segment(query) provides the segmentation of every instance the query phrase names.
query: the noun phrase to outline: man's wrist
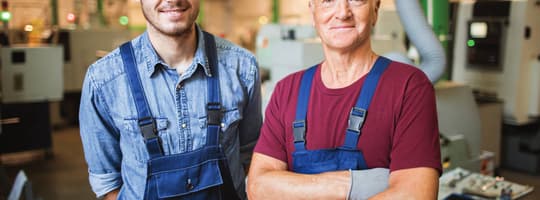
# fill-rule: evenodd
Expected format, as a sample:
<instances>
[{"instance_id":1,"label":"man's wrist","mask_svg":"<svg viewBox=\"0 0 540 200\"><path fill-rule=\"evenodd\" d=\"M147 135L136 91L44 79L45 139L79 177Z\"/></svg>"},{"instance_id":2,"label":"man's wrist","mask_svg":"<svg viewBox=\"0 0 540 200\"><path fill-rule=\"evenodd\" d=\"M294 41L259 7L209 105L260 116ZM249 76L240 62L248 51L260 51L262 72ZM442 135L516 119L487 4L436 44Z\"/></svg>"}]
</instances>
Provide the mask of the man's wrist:
<instances>
[{"instance_id":1,"label":"man's wrist","mask_svg":"<svg viewBox=\"0 0 540 200\"><path fill-rule=\"evenodd\" d=\"M321 190L327 190L330 188L332 189L332 193L335 194L333 198L346 199L348 196L351 189L351 172L350 172L346 170L341 170L343 171L335 171L322 173L321 175L323 175L320 186L321 186Z\"/></svg>"},{"instance_id":2,"label":"man's wrist","mask_svg":"<svg viewBox=\"0 0 540 200\"><path fill-rule=\"evenodd\" d=\"M353 187L354 181L352 173L352 169L350 169L348 170L351 178L350 179L350 186L348 191L347 194L346 200L349 200L350 198L351 192Z\"/></svg>"},{"instance_id":3,"label":"man's wrist","mask_svg":"<svg viewBox=\"0 0 540 200\"><path fill-rule=\"evenodd\" d=\"M116 200L118 196L119 190L120 189L116 189L114 190L113 190L110 192L104 195L105 196L101 199L106 200Z\"/></svg>"}]
</instances>

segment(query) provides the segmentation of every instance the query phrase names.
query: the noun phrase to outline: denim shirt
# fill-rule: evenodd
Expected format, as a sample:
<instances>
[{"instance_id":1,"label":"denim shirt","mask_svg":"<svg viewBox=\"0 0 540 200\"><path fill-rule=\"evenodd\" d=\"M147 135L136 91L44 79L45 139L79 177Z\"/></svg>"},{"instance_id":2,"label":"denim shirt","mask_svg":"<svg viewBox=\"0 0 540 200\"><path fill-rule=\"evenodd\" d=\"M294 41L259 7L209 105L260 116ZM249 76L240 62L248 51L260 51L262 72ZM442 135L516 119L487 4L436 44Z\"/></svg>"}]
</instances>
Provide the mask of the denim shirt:
<instances>
[{"instance_id":1,"label":"denim shirt","mask_svg":"<svg viewBox=\"0 0 540 200\"><path fill-rule=\"evenodd\" d=\"M145 189L147 174L147 162L149 158L144 141L137 123L137 114L120 55L118 48L89 67L83 85L80 109L80 132L89 172L90 185L98 198L115 189L120 188L119 199L142 199ZM198 42L193 62L181 76L174 69L169 67L156 53L146 32L132 40L133 47L139 73L146 97L152 113L156 120L158 132L165 155L183 153L198 149L205 145L206 137L206 119L207 86L206 77L212 75L204 49L204 40L201 30L197 27ZM220 141L228 161L235 188L245 200L245 175L244 168L249 164L254 146L258 137L262 121L259 72L255 58L251 53L220 38L216 38L221 101L224 109L221 127L222 131Z\"/></svg>"}]
</instances>

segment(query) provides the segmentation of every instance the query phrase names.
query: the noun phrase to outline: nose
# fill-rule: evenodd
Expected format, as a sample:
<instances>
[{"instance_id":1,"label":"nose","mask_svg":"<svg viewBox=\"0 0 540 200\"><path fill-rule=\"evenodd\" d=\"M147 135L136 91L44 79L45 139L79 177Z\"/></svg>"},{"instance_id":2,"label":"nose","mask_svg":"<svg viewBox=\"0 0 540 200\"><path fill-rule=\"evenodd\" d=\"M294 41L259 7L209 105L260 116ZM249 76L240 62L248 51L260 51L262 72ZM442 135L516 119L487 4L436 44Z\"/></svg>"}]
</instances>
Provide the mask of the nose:
<instances>
[{"instance_id":1,"label":"nose","mask_svg":"<svg viewBox=\"0 0 540 200\"><path fill-rule=\"evenodd\" d=\"M336 2L337 4L335 8L335 17L338 19L344 20L349 19L352 15L352 14L348 0L341 1L341 0Z\"/></svg>"}]
</instances>

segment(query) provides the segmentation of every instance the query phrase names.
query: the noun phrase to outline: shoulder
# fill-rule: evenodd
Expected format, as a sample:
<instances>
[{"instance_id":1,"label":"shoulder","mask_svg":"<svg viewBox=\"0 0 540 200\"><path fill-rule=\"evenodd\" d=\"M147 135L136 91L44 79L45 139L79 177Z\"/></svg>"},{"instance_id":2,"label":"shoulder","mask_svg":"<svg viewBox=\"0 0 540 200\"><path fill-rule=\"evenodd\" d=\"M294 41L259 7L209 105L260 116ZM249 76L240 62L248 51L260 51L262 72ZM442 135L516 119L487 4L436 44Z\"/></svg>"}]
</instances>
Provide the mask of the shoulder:
<instances>
[{"instance_id":1,"label":"shoulder","mask_svg":"<svg viewBox=\"0 0 540 200\"><path fill-rule=\"evenodd\" d=\"M87 69L86 79L88 79L98 88L114 79L123 73L121 54L120 56L120 49L115 49L105 56L101 58L89 66L88 71Z\"/></svg>"},{"instance_id":2,"label":"shoulder","mask_svg":"<svg viewBox=\"0 0 540 200\"><path fill-rule=\"evenodd\" d=\"M244 59L246 60L255 62L256 61L255 57L251 52L246 49L239 46L225 39L215 36L214 35L216 42L216 46L218 50L218 54L220 55L227 56L232 56L237 59Z\"/></svg>"},{"instance_id":3,"label":"shoulder","mask_svg":"<svg viewBox=\"0 0 540 200\"><path fill-rule=\"evenodd\" d=\"M409 86L416 85L423 85L430 86L432 85L427 76L422 70L414 66L400 62L392 61L384 73L381 78L386 81L383 83L390 83L393 85Z\"/></svg>"},{"instance_id":4,"label":"shoulder","mask_svg":"<svg viewBox=\"0 0 540 200\"><path fill-rule=\"evenodd\" d=\"M86 79L92 80L93 85L98 88L110 82L120 76L124 73L123 63L120 52L120 48L116 48L103 57L99 59L89 66L86 75ZM140 36L131 41L134 47L134 49L138 48Z\"/></svg>"},{"instance_id":5,"label":"shoulder","mask_svg":"<svg viewBox=\"0 0 540 200\"><path fill-rule=\"evenodd\" d=\"M276 83L275 90L282 94L286 96L290 96L289 95L295 96L297 95L292 95L297 93L300 86L301 80L303 76L307 70L313 67L319 67L319 64L316 65L296 72L294 72L288 75L284 78L280 80Z\"/></svg>"},{"instance_id":6,"label":"shoulder","mask_svg":"<svg viewBox=\"0 0 540 200\"><path fill-rule=\"evenodd\" d=\"M249 85L259 78L259 71L258 64L254 55L249 51L241 47L236 45L229 41L219 37L215 36L215 38L218 57L221 66L225 67L225 70L240 77L240 79L245 84Z\"/></svg>"},{"instance_id":7,"label":"shoulder","mask_svg":"<svg viewBox=\"0 0 540 200\"><path fill-rule=\"evenodd\" d=\"M300 71L294 72L288 75L282 79L277 82L277 85L280 86L290 86L299 85L303 75L304 75L307 70L308 69L305 69Z\"/></svg>"}]
</instances>

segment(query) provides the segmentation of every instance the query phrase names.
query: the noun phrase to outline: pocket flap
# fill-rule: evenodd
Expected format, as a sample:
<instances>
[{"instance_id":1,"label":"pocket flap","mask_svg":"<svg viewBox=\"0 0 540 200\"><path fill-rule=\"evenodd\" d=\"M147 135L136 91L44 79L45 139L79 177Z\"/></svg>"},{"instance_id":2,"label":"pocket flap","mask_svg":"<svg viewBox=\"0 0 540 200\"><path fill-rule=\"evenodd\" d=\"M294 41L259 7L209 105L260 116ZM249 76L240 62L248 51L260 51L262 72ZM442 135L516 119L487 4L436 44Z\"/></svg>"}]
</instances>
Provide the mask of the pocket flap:
<instances>
[{"instance_id":1,"label":"pocket flap","mask_svg":"<svg viewBox=\"0 0 540 200\"><path fill-rule=\"evenodd\" d=\"M221 126L223 132L224 132L232 125L237 122L241 119L240 113L238 109L232 109L234 110L229 110L224 113Z\"/></svg>"},{"instance_id":2,"label":"pocket flap","mask_svg":"<svg viewBox=\"0 0 540 200\"><path fill-rule=\"evenodd\" d=\"M140 128L138 124L138 120L136 119L125 119L124 121L126 130L130 131L128 132L140 133ZM156 125L156 129L159 131L165 130L168 128L169 124L169 122L167 118L155 118Z\"/></svg>"},{"instance_id":3,"label":"pocket flap","mask_svg":"<svg viewBox=\"0 0 540 200\"><path fill-rule=\"evenodd\" d=\"M178 170L164 172L156 175L156 185L159 198L164 198L177 197L197 192L223 184L223 180L219 168L219 160L211 160L201 164Z\"/></svg>"}]
</instances>

